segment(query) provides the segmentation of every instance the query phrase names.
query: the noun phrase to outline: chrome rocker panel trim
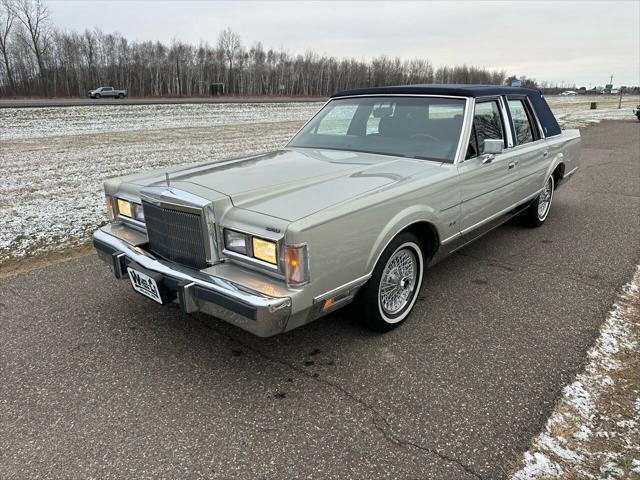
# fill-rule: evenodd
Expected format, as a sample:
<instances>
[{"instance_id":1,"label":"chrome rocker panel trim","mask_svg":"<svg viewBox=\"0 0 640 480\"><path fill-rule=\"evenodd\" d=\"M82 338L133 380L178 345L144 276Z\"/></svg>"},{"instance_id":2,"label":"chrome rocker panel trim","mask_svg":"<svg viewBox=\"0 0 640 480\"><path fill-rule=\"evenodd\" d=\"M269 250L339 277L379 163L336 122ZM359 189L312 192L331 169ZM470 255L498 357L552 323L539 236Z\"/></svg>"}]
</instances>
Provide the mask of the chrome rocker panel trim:
<instances>
[{"instance_id":1,"label":"chrome rocker panel trim","mask_svg":"<svg viewBox=\"0 0 640 480\"><path fill-rule=\"evenodd\" d=\"M100 258L111 267L117 279L128 278L126 267L131 264L134 269L136 265L142 268L161 275L172 291L176 291L177 299L185 313L201 312L221 319L261 337L265 337L284 332L288 320L291 314L292 302L290 297L270 297L224 279L198 271L174 265L157 258L145 250L130 244L99 228L93 235L93 242Z\"/></svg>"}]
</instances>

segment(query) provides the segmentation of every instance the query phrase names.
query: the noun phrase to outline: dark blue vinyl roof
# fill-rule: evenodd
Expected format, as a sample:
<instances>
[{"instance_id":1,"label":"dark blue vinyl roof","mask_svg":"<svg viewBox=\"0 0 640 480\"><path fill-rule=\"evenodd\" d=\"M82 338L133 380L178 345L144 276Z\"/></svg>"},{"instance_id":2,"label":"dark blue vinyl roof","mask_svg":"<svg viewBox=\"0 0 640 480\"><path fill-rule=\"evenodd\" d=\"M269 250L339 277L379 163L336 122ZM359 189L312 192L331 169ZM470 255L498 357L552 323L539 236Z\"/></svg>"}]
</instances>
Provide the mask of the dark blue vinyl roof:
<instances>
[{"instance_id":1,"label":"dark blue vinyl roof","mask_svg":"<svg viewBox=\"0 0 640 480\"><path fill-rule=\"evenodd\" d=\"M476 97L502 95L525 95L530 99L547 137L561 134L560 127L545 99L538 90L516 87L493 85L440 84L418 84L410 85L375 87L348 90L335 93L331 98L337 98L358 95L404 95L409 94L420 95L448 95L455 96Z\"/></svg>"},{"instance_id":2,"label":"dark blue vinyl roof","mask_svg":"<svg viewBox=\"0 0 640 480\"><path fill-rule=\"evenodd\" d=\"M474 97L494 95L500 95L517 94L524 95L535 94L540 95L537 90L516 87L489 85L444 84L418 84L414 85L389 86L381 87L374 87L349 90L338 92L332 96L339 97L357 95L388 94L422 94L463 96Z\"/></svg>"}]
</instances>

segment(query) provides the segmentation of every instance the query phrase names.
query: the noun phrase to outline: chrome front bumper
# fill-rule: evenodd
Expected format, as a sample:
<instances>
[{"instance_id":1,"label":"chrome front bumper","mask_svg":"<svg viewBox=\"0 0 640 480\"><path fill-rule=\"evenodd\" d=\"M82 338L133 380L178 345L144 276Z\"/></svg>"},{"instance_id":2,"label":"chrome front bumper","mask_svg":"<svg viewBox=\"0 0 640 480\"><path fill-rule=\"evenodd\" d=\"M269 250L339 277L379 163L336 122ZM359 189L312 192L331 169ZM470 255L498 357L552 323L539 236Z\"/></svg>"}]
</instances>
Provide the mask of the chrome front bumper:
<instances>
[{"instance_id":1,"label":"chrome front bumper","mask_svg":"<svg viewBox=\"0 0 640 480\"><path fill-rule=\"evenodd\" d=\"M113 272L118 279L128 278L127 267L142 269L160 275L162 284L169 292L174 293L184 312L189 313L200 312L217 317L261 337L268 337L284 331L291 313L292 300L288 297L270 297L241 285L199 271L176 265L155 257L150 253L100 229L93 234L93 243L100 258L111 266Z\"/></svg>"}]
</instances>

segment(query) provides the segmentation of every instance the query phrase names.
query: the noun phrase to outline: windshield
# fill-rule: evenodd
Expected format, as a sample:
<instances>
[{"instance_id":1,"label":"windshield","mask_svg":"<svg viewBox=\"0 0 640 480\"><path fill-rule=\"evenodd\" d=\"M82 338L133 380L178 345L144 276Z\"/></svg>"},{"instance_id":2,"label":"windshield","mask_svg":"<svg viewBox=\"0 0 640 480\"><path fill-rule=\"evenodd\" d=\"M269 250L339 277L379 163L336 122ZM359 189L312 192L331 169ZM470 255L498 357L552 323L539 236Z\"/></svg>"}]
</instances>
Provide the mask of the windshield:
<instances>
[{"instance_id":1,"label":"windshield","mask_svg":"<svg viewBox=\"0 0 640 480\"><path fill-rule=\"evenodd\" d=\"M461 134L465 105L465 99L429 97L368 97L337 99L331 101L289 142L288 147L298 147L357 151L453 163Z\"/></svg>"}]
</instances>

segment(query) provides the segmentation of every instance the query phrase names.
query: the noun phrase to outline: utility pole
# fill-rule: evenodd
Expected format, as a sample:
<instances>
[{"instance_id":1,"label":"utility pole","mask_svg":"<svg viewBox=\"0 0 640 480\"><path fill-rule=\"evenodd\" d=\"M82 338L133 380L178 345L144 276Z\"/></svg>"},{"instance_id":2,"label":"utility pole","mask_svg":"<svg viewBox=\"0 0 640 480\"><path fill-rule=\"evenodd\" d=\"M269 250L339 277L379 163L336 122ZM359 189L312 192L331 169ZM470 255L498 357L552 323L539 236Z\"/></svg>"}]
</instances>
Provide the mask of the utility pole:
<instances>
[{"instance_id":1,"label":"utility pole","mask_svg":"<svg viewBox=\"0 0 640 480\"><path fill-rule=\"evenodd\" d=\"M621 109L622 97L622 88L619 88L619 102L618 109Z\"/></svg>"}]
</instances>

